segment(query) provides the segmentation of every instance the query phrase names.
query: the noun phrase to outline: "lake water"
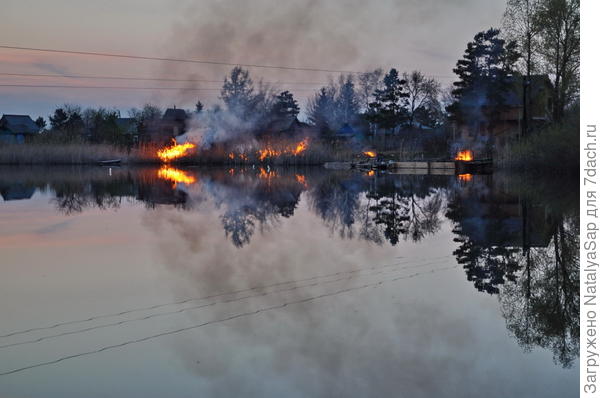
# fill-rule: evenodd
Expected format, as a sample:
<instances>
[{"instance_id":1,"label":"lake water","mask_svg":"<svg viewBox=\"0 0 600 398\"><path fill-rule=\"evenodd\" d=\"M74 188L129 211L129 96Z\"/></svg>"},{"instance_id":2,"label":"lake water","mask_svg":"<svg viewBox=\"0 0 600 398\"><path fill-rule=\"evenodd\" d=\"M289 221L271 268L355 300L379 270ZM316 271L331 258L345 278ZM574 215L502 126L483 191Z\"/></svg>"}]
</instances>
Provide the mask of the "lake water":
<instances>
[{"instance_id":1,"label":"lake water","mask_svg":"<svg viewBox=\"0 0 600 398\"><path fill-rule=\"evenodd\" d=\"M508 176L400 175L307 169L233 168L40 168L0 168L0 336L0 396L7 397L476 397L573 397L578 395L579 371L578 188Z\"/></svg>"}]
</instances>

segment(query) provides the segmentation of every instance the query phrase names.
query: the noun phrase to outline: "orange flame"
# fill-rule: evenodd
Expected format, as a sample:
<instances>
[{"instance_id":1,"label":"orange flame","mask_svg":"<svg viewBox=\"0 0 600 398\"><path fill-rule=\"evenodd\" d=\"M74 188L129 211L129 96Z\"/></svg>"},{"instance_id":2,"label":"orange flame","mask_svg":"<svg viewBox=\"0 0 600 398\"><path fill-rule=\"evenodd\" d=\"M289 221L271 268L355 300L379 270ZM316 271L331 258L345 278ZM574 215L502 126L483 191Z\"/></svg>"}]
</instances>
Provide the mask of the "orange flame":
<instances>
[{"instance_id":1,"label":"orange flame","mask_svg":"<svg viewBox=\"0 0 600 398\"><path fill-rule=\"evenodd\" d=\"M468 182L472 180L472 174L468 173L464 174L459 174L458 177L459 181L464 182Z\"/></svg>"},{"instance_id":2,"label":"orange flame","mask_svg":"<svg viewBox=\"0 0 600 398\"><path fill-rule=\"evenodd\" d=\"M370 170L365 174L370 177L375 175L375 171L374 170Z\"/></svg>"},{"instance_id":3,"label":"orange flame","mask_svg":"<svg viewBox=\"0 0 600 398\"><path fill-rule=\"evenodd\" d=\"M308 147L309 142L308 138L304 138L303 140L295 144L289 145L281 149L274 149L269 143L265 148L257 150L257 156L260 161L263 161L268 158L272 158L277 157L283 155L288 155L297 156L304 152Z\"/></svg>"},{"instance_id":4,"label":"orange flame","mask_svg":"<svg viewBox=\"0 0 600 398\"><path fill-rule=\"evenodd\" d=\"M233 160L234 158L235 160L235 154L232 152L228 154L228 157Z\"/></svg>"},{"instance_id":5,"label":"orange flame","mask_svg":"<svg viewBox=\"0 0 600 398\"><path fill-rule=\"evenodd\" d=\"M362 153L368 157L373 158L375 158L377 156L376 152L372 151L365 151Z\"/></svg>"},{"instance_id":6,"label":"orange flame","mask_svg":"<svg viewBox=\"0 0 600 398\"><path fill-rule=\"evenodd\" d=\"M192 184L196 182L196 178L192 175L189 174L182 170L165 165L164 165L158 170L157 174L159 178L171 181L175 184L180 183L184 183L182 184L188 185Z\"/></svg>"},{"instance_id":7,"label":"orange flame","mask_svg":"<svg viewBox=\"0 0 600 398\"><path fill-rule=\"evenodd\" d=\"M296 144L295 148L291 149L293 150L291 151L294 156L296 156L305 151L308 147L308 138L305 138L305 139Z\"/></svg>"},{"instance_id":8,"label":"orange flame","mask_svg":"<svg viewBox=\"0 0 600 398\"><path fill-rule=\"evenodd\" d=\"M307 185L305 176L301 174L295 174L295 179L296 177L297 182L304 186L306 188L308 188L308 185Z\"/></svg>"},{"instance_id":9,"label":"orange flame","mask_svg":"<svg viewBox=\"0 0 600 398\"><path fill-rule=\"evenodd\" d=\"M277 176L277 173L273 170L266 171L263 167L260 167L258 177L262 179L266 179L269 181L273 178Z\"/></svg>"},{"instance_id":10,"label":"orange flame","mask_svg":"<svg viewBox=\"0 0 600 398\"><path fill-rule=\"evenodd\" d=\"M474 157L473 156L473 152L470 150L463 150L458 152L455 158L455 160L462 161L472 161Z\"/></svg>"},{"instance_id":11,"label":"orange flame","mask_svg":"<svg viewBox=\"0 0 600 398\"><path fill-rule=\"evenodd\" d=\"M269 147L266 148L258 150L258 157L260 161L262 161L269 157L276 157L280 155L281 153L280 151L276 151L276 150Z\"/></svg>"},{"instance_id":12,"label":"orange flame","mask_svg":"<svg viewBox=\"0 0 600 398\"><path fill-rule=\"evenodd\" d=\"M168 162L182 157L186 155L188 150L190 150L196 147L194 143L187 142L183 144L179 144L178 145L174 138L172 141L172 145L158 150L156 155L164 162Z\"/></svg>"}]
</instances>

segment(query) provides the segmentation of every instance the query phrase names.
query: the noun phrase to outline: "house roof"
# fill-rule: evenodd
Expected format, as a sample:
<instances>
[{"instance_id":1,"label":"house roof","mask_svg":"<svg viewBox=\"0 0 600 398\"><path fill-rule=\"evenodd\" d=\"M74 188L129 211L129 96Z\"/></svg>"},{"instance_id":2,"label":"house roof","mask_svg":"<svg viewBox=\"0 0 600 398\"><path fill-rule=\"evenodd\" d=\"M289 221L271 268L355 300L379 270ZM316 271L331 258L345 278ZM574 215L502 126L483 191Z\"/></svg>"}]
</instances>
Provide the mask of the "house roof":
<instances>
[{"instance_id":1,"label":"house roof","mask_svg":"<svg viewBox=\"0 0 600 398\"><path fill-rule=\"evenodd\" d=\"M183 109L174 108L170 108L165 111L165 112L162 118L165 121L183 121L187 120L188 116L185 110Z\"/></svg>"},{"instance_id":2,"label":"house roof","mask_svg":"<svg viewBox=\"0 0 600 398\"><path fill-rule=\"evenodd\" d=\"M10 115L4 114L0 120L0 131L3 131L4 133L21 134L34 134L38 133L40 129L31 118L29 115Z\"/></svg>"},{"instance_id":3,"label":"house roof","mask_svg":"<svg viewBox=\"0 0 600 398\"><path fill-rule=\"evenodd\" d=\"M511 89L502 94L503 100L503 105L513 107L521 107L523 104L523 82L524 76L518 75L508 77L508 82L511 86ZM548 76L549 75L531 75L529 80L530 84L530 95L533 98L546 90L552 90L552 84ZM473 107L488 106L490 103L490 99L488 98L479 91L474 97L466 101L462 106Z\"/></svg>"}]
</instances>

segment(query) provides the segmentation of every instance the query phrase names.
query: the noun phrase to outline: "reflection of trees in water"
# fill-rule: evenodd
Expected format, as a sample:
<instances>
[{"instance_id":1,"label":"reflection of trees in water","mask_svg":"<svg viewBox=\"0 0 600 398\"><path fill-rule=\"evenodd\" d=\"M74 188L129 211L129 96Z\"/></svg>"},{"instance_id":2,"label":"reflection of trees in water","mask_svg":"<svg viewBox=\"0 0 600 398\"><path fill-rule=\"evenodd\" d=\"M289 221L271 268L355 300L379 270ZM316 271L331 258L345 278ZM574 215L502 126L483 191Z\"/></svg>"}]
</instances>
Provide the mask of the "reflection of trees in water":
<instances>
[{"instance_id":1,"label":"reflection of trees in water","mask_svg":"<svg viewBox=\"0 0 600 398\"><path fill-rule=\"evenodd\" d=\"M515 273L520 269L519 260L519 247L505 246L503 242L497 242L482 245L481 240L485 240L486 231L479 229L475 232L479 235L475 239L460 222L468 217L466 209L459 201L451 200L448 205L448 210L446 215L449 219L457 221L452 232L457 236L453 239L460 245L453 253L458 263L465 269L468 280L473 282L477 290L491 294L499 294L498 286L503 284L507 281L516 281ZM493 225L492 228L501 228L501 225ZM503 221L501 219L492 221Z\"/></svg>"},{"instance_id":2,"label":"reflection of trees in water","mask_svg":"<svg viewBox=\"0 0 600 398\"><path fill-rule=\"evenodd\" d=\"M321 218L331 231L337 231L341 237L349 238L353 238L354 234L353 228L360 205L359 197L364 188L364 181L358 176L354 175L349 177L343 178L335 174L328 174L315 185L310 191L309 199L311 209Z\"/></svg>"},{"instance_id":3,"label":"reflection of trees in water","mask_svg":"<svg viewBox=\"0 0 600 398\"><path fill-rule=\"evenodd\" d=\"M342 238L353 238L355 234L355 224L358 224L358 237L381 245L385 239L393 245L397 244L401 238L419 241L428 234L436 233L441 224L439 214L442 206L444 191L440 189L431 187L431 183L423 176L381 176L377 179L367 179L357 174L342 176L331 174L310 191L310 206L332 231L337 231Z\"/></svg>"},{"instance_id":4,"label":"reflection of trees in water","mask_svg":"<svg viewBox=\"0 0 600 398\"><path fill-rule=\"evenodd\" d=\"M579 234L577 217L569 217L559 224L548 247L526 249L521 262L522 267L518 280L505 286L500 293L500 300L503 314L506 319L508 328L527 351L537 346L552 350L555 361L566 367L570 366L577 357L579 352Z\"/></svg>"},{"instance_id":5,"label":"reflection of trees in water","mask_svg":"<svg viewBox=\"0 0 600 398\"><path fill-rule=\"evenodd\" d=\"M223 170L219 169L186 170L197 182L190 195L190 186L159 178L155 168L141 169L115 169L110 173L104 169L89 168L63 173L58 171L45 179L39 178L37 171L24 176L33 181L32 189L48 186L55 194L53 200L58 210L66 214L81 212L88 208L111 209L119 208L124 200L141 202L150 210L162 205L191 210L199 202L211 197L216 205L224 210L221 219L226 236L238 247L246 245L257 231L264 231L280 219L291 217L297 209L301 193L306 191L310 207L323 221L327 227L344 238L358 238L381 244L386 240L395 245L402 239L420 240L439 229L440 215L447 179L433 180L428 176L403 176L379 175L371 178L355 172L335 172L311 169L272 170L252 169Z\"/></svg>"},{"instance_id":6,"label":"reflection of trees in water","mask_svg":"<svg viewBox=\"0 0 600 398\"><path fill-rule=\"evenodd\" d=\"M255 178L241 178L231 177L225 180L211 180L212 187L211 193L216 203L225 209L221 219L225 233L235 246L241 247L249 243L256 230L263 232L278 223L281 217L288 218L293 215L298 205L301 193L304 188L302 184L296 180L295 175L278 176L273 171L267 179Z\"/></svg>"},{"instance_id":7,"label":"reflection of trees in water","mask_svg":"<svg viewBox=\"0 0 600 398\"><path fill-rule=\"evenodd\" d=\"M266 203L260 203L257 205L245 205L231 209L226 210L221 219L226 236L230 238L235 246L241 247L249 243L251 238L255 232L257 225L261 233L277 222L279 215L274 207L270 206Z\"/></svg>"},{"instance_id":8,"label":"reflection of trees in water","mask_svg":"<svg viewBox=\"0 0 600 398\"><path fill-rule=\"evenodd\" d=\"M58 210L65 214L69 214L81 212L86 208L95 207L104 210L120 208L124 195L130 193L130 181L122 181L116 180L109 182L104 181L68 182L49 183L50 188L54 191L55 195L53 200Z\"/></svg>"},{"instance_id":9,"label":"reflection of trees in water","mask_svg":"<svg viewBox=\"0 0 600 398\"><path fill-rule=\"evenodd\" d=\"M447 217L455 222L454 231L459 246L454 252L458 262L464 266L467 277L479 291L498 294L508 329L526 351L538 347L551 350L555 361L566 367L570 366L577 357L579 350L579 246L578 215L556 215L549 206L534 204L520 196L490 190L482 194L480 191L470 192L464 190L451 195L448 206Z\"/></svg>"}]
</instances>

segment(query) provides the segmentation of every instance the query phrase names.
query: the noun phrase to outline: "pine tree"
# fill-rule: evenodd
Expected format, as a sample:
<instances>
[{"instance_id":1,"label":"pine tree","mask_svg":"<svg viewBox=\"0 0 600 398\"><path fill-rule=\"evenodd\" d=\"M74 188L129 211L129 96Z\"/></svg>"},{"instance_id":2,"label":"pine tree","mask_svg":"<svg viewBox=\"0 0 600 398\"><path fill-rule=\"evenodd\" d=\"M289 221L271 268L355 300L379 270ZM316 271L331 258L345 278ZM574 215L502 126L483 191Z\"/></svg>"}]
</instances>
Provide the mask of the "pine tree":
<instances>
[{"instance_id":1,"label":"pine tree","mask_svg":"<svg viewBox=\"0 0 600 398\"><path fill-rule=\"evenodd\" d=\"M273 116L278 119L284 118L288 118L292 119L296 117L300 111L297 101L294 99L293 94L288 91L282 91L279 95L275 96L275 101L273 105L272 112Z\"/></svg>"},{"instance_id":2,"label":"pine tree","mask_svg":"<svg viewBox=\"0 0 600 398\"><path fill-rule=\"evenodd\" d=\"M407 119L407 112L406 108L407 102L407 94L404 90L406 81L400 79L397 69L392 68L388 74L383 78L383 88L376 90L374 96L376 100L369 105L369 110L367 115L367 119L375 124L379 127L385 129L394 129Z\"/></svg>"},{"instance_id":3,"label":"pine tree","mask_svg":"<svg viewBox=\"0 0 600 398\"><path fill-rule=\"evenodd\" d=\"M468 43L462 59L458 61L456 67L453 71L457 74L460 80L454 83L452 94L455 100L447 109L454 120L474 120L479 119L482 106L486 105L489 109L488 116L497 115L496 109L504 104L506 93L510 90L512 83L511 77L514 72L515 65L520 56L517 50L517 44L513 41L507 42L499 37L500 33L498 29L490 28L489 30L477 33L473 41Z\"/></svg>"}]
</instances>

